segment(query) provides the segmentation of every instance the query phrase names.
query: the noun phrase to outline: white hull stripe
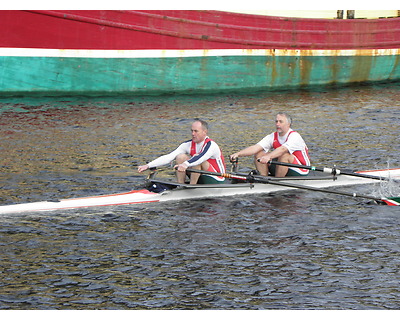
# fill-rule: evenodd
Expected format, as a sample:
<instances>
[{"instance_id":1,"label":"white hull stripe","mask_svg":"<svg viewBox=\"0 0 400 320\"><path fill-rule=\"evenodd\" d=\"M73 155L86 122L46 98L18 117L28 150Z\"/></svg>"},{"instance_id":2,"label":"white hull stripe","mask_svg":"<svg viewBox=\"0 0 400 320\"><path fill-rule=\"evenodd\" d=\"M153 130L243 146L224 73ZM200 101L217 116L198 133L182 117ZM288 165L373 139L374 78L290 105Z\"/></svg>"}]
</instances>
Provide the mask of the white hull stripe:
<instances>
[{"instance_id":1,"label":"white hull stripe","mask_svg":"<svg viewBox=\"0 0 400 320\"><path fill-rule=\"evenodd\" d=\"M19 48L0 48L0 56L31 57L49 57L94 58L167 58L202 57L227 56L328 56L393 56L400 55L400 49L374 49L352 50L302 50L280 49L221 49L199 50L98 50L52 49Z\"/></svg>"}]
</instances>

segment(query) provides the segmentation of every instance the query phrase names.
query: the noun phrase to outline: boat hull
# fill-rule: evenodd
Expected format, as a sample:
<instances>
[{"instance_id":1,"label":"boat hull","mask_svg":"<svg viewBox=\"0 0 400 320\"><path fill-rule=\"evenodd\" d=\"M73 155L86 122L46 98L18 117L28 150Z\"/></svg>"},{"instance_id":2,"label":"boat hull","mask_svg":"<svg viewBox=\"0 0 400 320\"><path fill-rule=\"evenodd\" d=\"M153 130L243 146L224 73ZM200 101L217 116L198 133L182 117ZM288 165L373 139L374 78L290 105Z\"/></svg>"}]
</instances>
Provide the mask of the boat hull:
<instances>
[{"instance_id":1,"label":"boat hull","mask_svg":"<svg viewBox=\"0 0 400 320\"><path fill-rule=\"evenodd\" d=\"M400 18L366 20L362 19L347 20L282 18L214 11L195 11L176 10L168 11L0 11L0 29L3 35L0 41L0 92L4 95L43 94L49 95L86 94L92 95L107 94L159 94L289 89L304 88L323 85L341 85L353 83L400 80Z\"/></svg>"},{"instance_id":2,"label":"boat hull","mask_svg":"<svg viewBox=\"0 0 400 320\"><path fill-rule=\"evenodd\" d=\"M73 52L67 57L65 51L58 56L49 56L45 50L36 50L30 49L26 56L1 55L0 62L2 76L0 80L0 92L6 95L41 94L52 95L143 94L206 93L238 91L266 91L287 89L308 88L315 86L334 86L365 82L396 81L400 78L400 50L384 49L364 52L357 52L350 50L332 52L323 50L315 51L311 55L295 50L228 50L169 52L167 58L164 51L139 51L119 52L119 57L81 57L85 52ZM112 51L105 54L111 55Z\"/></svg>"},{"instance_id":3,"label":"boat hull","mask_svg":"<svg viewBox=\"0 0 400 320\"><path fill-rule=\"evenodd\" d=\"M160 193L151 192L145 189L116 194L79 198L66 199L58 201L48 201L0 206L0 214L4 214L47 211L74 209L89 207L114 206L121 205L134 205L160 202L207 198L224 197L239 195L267 194L272 193L293 190L293 188L278 185L258 183L240 183L223 185L216 184L212 185L197 185L184 187L165 191ZM306 180L302 180L296 179L292 184L322 189L361 184L375 183L376 180L350 176L338 175L336 179ZM400 178L400 168L396 169L382 170L359 172L380 177L398 179Z\"/></svg>"}]
</instances>

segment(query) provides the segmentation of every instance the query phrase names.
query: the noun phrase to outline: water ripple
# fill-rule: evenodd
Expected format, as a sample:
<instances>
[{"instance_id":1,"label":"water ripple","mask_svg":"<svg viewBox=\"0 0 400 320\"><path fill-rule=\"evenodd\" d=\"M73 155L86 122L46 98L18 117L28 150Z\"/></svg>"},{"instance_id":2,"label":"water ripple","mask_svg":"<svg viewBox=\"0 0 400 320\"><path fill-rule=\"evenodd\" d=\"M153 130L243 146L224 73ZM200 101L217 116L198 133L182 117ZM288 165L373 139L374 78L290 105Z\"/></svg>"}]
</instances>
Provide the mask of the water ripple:
<instances>
[{"instance_id":1,"label":"water ripple","mask_svg":"<svg viewBox=\"0 0 400 320\"><path fill-rule=\"evenodd\" d=\"M400 252L398 209L338 196L298 191L282 193L157 204L69 210L57 212L0 216L0 232L1 268L0 309L396 309L400 308L399 271L398 257ZM258 141L274 127L273 114L284 109L294 115L294 128L303 134L310 148L313 162L325 166L335 165L356 169L400 166L398 155L399 85L387 85L320 91L202 97L105 98L29 99L18 101L0 101L1 120L0 199L1 204L126 191L141 186L144 177L135 171L136 166L168 151L189 136L189 124L194 117L203 117L211 124L210 136L219 142L226 155ZM365 193L382 191L380 184L373 186L358 186L356 190ZM241 170L250 170L253 165L251 159L243 159L240 164ZM160 176L170 178L173 174L166 170Z\"/></svg>"}]
</instances>

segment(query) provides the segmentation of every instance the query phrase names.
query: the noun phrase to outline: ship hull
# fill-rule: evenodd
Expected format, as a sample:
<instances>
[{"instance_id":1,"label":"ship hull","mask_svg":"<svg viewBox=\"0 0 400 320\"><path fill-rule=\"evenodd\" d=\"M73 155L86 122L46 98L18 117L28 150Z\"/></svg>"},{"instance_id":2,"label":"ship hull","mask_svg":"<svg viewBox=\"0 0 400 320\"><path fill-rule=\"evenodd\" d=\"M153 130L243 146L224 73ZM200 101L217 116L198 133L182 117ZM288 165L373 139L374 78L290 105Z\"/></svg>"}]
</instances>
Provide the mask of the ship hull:
<instances>
[{"instance_id":1,"label":"ship hull","mask_svg":"<svg viewBox=\"0 0 400 320\"><path fill-rule=\"evenodd\" d=\"M367 25L365 21L342 21L323 19L292 19L290 26L282 22L289 20L236 14L236 26L226 25L228 13L209 11L122 12L118 11L49 11L43 12L3 11L0 26L6 36L0 42L0 92L4 95L37 94L54 95L83 94L160 94L292 89L369 82L396 81L400 80L400 18L374 20ZM350 33L367 26L370 33ZM332 27L337 28L336 33L327 31Z\"/></svg>"}]
</instances>

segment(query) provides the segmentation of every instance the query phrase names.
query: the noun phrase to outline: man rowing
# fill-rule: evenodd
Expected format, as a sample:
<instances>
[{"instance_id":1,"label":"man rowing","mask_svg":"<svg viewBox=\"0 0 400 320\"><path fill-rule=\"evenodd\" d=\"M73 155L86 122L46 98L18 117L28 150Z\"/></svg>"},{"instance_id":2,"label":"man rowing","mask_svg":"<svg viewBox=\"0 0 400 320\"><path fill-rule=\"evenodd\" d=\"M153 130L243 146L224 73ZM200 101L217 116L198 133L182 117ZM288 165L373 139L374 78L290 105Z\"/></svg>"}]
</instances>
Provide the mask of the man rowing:
<instances>
[{"instance_id":1,"label":"man rowing","mask_svg":"<svg viewBox=\"0 0 400 320\"><path fill-rule=\"evenodd\" d=\"M214 172L225 173L225 163L223 155L217 143L208 137L208 125L206 121L196 118L191 127L191 131L192 139L184 142L178 146L178 148L168 154L161 156L147 164L138 167L138 171L141 172L153 167L157 167L166 165L175 159L176 163L175 168L177 171L177 179L178 183L184 183L187 175L186 170L188 167L199 170ZM190 184L207 184L224 183L225 178L217 176L205 175L201 175L198 173L190 173Z\"/></svg>"},{"instance_id":2,"label":"man rowing","mask_svg":"<svg viewBox=\"0 0 400 320\"><path fill-rule=\"evenodd\" d=\"M269 163L270 160L275 160L292 164L306 165L310 166L310 161L307 147L303 139L299 133L291 129L292 119L286 112L279 112L276 116L275 121L276 131L266 136L256 144L242 150L231 155L230 158L233 161L240 157L254 155L256 168L260 174L266 176L270 174L276 177L293 176L301 176L308 175L309 170L284 166L274 166Z\"/></svg>"}]
</instances>

